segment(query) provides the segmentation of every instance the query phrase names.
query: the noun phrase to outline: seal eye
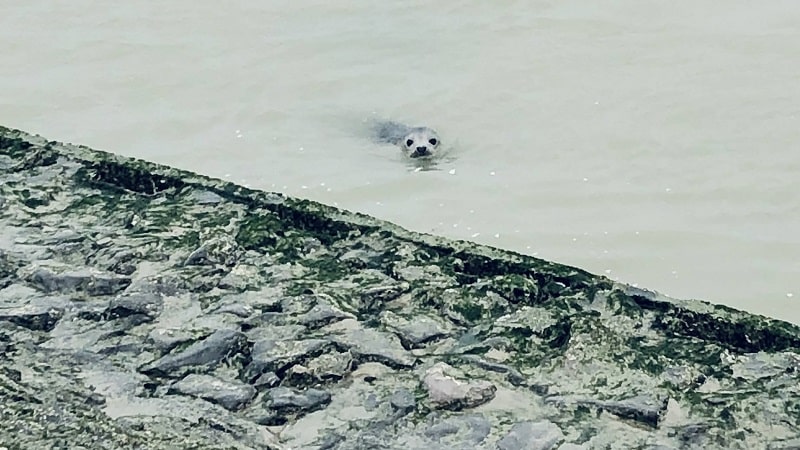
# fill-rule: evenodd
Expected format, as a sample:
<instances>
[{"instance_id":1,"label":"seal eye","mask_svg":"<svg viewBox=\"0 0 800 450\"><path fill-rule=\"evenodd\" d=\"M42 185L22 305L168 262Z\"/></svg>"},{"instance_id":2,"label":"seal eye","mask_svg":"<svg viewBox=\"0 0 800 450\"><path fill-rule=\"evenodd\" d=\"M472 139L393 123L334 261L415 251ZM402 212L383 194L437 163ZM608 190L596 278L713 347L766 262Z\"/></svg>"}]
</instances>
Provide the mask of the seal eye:
<instances>
[{"instance_id":1,"label":"seal eye","mask_svg":"<svg viewBox=\"0 0 800 450\"><path fill-rule=\"evenodd\" d=\"M409 147L411 147L413 145L413 141L412 139L408 139L406 142L406 146Z\"/></svg>"},{"instance_id":2,"label":"seal eye","mask_svg":"<svg viewBox=\"0 0 800 450\"><path fill-rule=\"evenodd\" d=\"M437 139L433 138L429 139L429 141L430 144L435 146L438 143Z\"/></svg>"}]
</instances>

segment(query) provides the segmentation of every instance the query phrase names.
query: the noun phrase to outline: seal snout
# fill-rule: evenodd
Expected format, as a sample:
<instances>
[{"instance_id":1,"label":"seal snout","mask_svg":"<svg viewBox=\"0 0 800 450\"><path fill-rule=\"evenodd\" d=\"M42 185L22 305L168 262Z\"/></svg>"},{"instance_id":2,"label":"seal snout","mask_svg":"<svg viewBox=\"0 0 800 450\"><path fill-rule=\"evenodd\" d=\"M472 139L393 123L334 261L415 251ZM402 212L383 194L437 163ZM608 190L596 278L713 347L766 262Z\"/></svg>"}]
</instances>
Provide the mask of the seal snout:
<instances>
[{"instance_id":1,"label":"seal snout","mask_svg":"<svg viewBox=\"0 0 800 450\"><path fill-rule=\"evenodd\" d=\"M429 156L431 153L427 146L417 146L415 150L410 156L412 157L416 157Z\"/></svg>"}]
</instances>

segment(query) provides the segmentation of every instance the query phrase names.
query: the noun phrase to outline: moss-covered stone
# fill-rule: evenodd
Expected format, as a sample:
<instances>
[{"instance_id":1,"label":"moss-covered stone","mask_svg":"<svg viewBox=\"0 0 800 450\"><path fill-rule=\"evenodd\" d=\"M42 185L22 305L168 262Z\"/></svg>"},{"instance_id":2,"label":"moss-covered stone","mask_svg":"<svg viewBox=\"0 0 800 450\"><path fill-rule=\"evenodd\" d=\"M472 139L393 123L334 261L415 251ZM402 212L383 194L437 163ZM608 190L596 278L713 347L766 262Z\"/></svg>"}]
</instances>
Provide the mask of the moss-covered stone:
<instances>
[{"instance_id":1,"label":"moss-covered stone","mask_svg":"<svg viewBox=\"0 0 800 450\"><path fill-rule=\"evenodd\" d=\"M259 191L167 167L55 142L0 126L0 398L0 445L9 448L343 448L494 448L519 423L548 423L562 431L565 442L593 448L763 448L792 448L800 431L800 329L794 325L699 301L680 301L617 283L579 269L497 249L413 233L386 222L312 202ZM445 382L454 411L436 411L420 376L445 361L459 371L462 383ZM298 351L276 366L262 350L275 342L319 342L312 351ZM248 393L223 409L213 391L216 383ZM414 393L416 409L384 407L398 391ZM494 399L477 409L463 386L479 386ZM324 385L325 401L306 409L304 392ZM171 387L189 373L192 390ZM284 424L280 439L262 424ZM268 392L290 392L285 395L263 400ZM268 362L253 371L254 358Z\"/></svg>"}]
</instances>

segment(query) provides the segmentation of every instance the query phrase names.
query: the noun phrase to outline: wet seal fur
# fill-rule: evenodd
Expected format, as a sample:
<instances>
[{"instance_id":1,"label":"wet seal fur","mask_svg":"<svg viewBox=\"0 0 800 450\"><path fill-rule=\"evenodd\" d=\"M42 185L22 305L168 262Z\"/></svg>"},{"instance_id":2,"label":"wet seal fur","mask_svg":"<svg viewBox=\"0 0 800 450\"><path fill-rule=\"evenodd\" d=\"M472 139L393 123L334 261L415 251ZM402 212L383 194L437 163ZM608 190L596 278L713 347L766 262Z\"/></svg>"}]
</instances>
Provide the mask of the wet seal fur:
<instances>
[{"instance_id":1,"label":"wet seal fur","mask_svg":"<svg viewBox=\"0 0 800 450\"><path fill-rule=\"evenodd\" d=\"M389 121L380 122L375 125L375 137L378 142L398 145L409 158L426 158L436 156L441 145L441 140L436 131L428 127L411 127L400 123Z\"/></svg>"}]
</instances>

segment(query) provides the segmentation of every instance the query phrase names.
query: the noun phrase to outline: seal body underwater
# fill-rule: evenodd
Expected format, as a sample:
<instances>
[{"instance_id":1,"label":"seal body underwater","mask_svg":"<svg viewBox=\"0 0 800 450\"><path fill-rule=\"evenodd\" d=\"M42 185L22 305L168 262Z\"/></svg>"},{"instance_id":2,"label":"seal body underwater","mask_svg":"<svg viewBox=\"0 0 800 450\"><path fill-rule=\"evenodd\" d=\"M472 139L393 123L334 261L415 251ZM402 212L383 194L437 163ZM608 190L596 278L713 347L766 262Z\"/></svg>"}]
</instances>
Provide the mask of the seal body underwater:
<instances>
[{"instance_id":1,"label":"seal body underwater","mask_svg":"<svg viewBox=\"0 0 800 450\"><path fill-rule=\"evenodd\" d=\"M389 121L376 123L375 130L375 137L378 142L389 143L401 147L406 155L412 158L418 158L431 157L436 155L441 144L441 141L436 131L428 127L411 127L400 123Z\"/></svg>"}]
</instances>

